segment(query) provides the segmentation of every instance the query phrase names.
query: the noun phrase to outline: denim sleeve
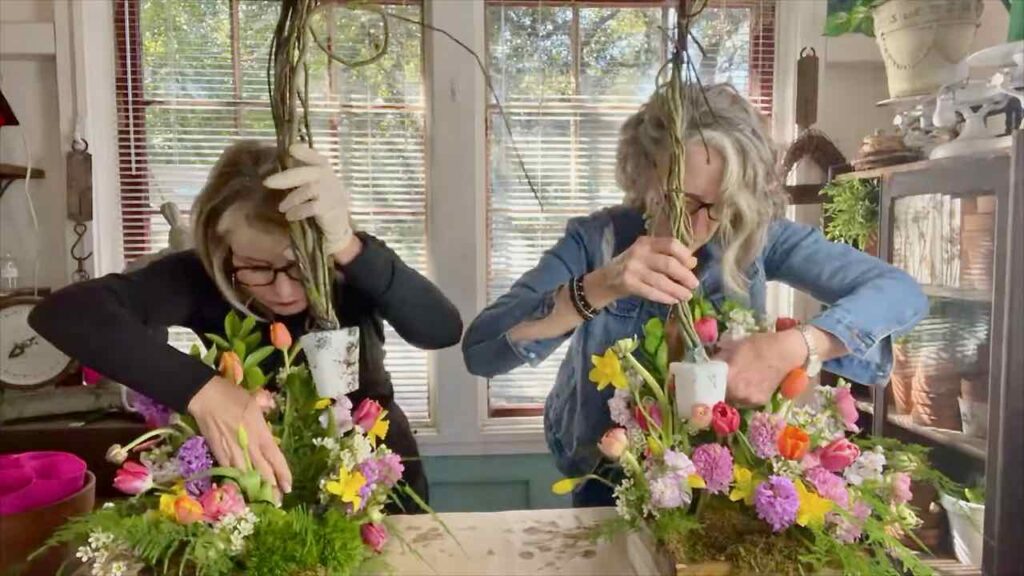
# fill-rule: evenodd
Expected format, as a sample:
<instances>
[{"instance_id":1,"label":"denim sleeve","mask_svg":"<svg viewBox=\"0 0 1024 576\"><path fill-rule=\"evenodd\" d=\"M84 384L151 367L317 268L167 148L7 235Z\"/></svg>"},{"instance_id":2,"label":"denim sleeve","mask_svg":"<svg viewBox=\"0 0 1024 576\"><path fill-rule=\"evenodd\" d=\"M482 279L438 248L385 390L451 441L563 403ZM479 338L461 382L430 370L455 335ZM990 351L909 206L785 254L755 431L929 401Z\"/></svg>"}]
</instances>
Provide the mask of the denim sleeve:
<instances>
[{"instance_id":1,"label":"denim sleeve","mask_svg":"<svg viewBox=\"0 0 1024 576\"><path fill-rule=\"evenodd\" d=\"M779 220L770 227L765 253L765 269L768 280L778 280L807 293L827 305L826 309L808 323L839 338L851 353L825 363L826 370L864 384L885 384L892 366L892 336L907 332L928 313L928 301L915 280L905 272L849 246L828 241L818 229L786 220Z\"/></svg>"},{"instance_id":2,"label":"denim sleeve","mask_svg":"<svg viewBox=\"0 0 1024 576\"><path fill-rule=\"evenodd\" d=\"M507 333L522 322L547 317L554 307L554 296L558 288L573 277L588 273L586 233L582 219L573 219L568 223L565 235L556 245L544 253L537 265L522 276L507 293L485 308L470 325L464 337L462 346L465 363L470 373L488 378L508 372L525 363L535 367L548 356L573 333L571 332L555 338L513 343Z\"/></svg>"}]
</instances>

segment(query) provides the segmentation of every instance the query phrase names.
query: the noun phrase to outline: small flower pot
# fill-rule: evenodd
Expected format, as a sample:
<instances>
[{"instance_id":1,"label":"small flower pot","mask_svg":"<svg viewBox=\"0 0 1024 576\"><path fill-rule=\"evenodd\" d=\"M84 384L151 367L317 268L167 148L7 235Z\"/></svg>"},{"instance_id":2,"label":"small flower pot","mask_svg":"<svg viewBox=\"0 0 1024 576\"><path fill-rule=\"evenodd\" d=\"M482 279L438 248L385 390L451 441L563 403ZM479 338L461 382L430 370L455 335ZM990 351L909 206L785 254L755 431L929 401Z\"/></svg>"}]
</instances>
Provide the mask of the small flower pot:
<instances>
[{"instance_id":1,"label":"small flower pot","mask_svg":"<svg viewBox=\"0 0 1024 576\"><path fill-rule=\"evenodd\" d=\"M946 494L942 494L940 500L942 507L946 510L949 521L954 553L959 562L980 568L982 561L984 517L986 506L965 501Z\"/></svg>"},{"instance_id":2,"label":"small flower pot","mask_svg":"<svg viewBox=\"0 0 1024 576\"><path fill-rule=\"evenodd\" d=\"M989 404L970 400L963 398L958 399L963 432L969 436L980 438L987 438L987 427L988 405Z\"/></svg>"},{"instance_id":3,"label":"small flower pot","mask_svg":"<svg viewBox=\"0 0 1024 576\"><path fill-rule=\"evenodd\" d=\"M675 396L678 413L681 418L691 418L693 405L704 404L710 408L718 402L725 400L728 371L728 364L722 361L714 360L700 363L680 362L671 363L669 369L675 384Z\"/></svg>"},{"instance_id":4,"label":"small flower pot","mask_svg":"<svg viewBox=\"0 0 1024 576\"><path fill-rule=\"evenodd\" d=\"M355 391L359 386L359 356L360 334L358 328L352 327L338 330L311 332L301 336L300 342L319 395L323 398L336 398Z\"/></svg>"}]
</instances>

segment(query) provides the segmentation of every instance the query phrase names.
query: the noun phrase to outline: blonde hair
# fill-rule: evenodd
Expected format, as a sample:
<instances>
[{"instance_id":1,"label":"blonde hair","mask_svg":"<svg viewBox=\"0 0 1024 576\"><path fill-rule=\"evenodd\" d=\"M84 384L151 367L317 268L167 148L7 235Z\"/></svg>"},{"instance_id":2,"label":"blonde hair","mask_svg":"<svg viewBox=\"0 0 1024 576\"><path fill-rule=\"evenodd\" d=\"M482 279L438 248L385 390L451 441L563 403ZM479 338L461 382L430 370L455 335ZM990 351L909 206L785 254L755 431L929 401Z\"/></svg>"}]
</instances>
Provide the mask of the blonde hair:
<instances>
[{"instance_id":1,"label":"blonde hair","mask_svg":"<svg viewBox=\"0 0 1024 576\"><path fill-rule=\"evenodd\" d=\"M684 141L690 145L701 138L722 155L724 162L723 185L716 237L723 247L722 270L726 289L744 295L749 283L744 271L763 249L769 224L783 213L787 200L776 167L776 150L769 135L765 118L729 84L707 86L703 95L695 84L684 86L686 109ZM659 178L659 165L667 161L669 144L667 114L657 97L653 97L628 119L621 128L617 154L616 181L625 193L624 204L647 213L654 206L664 187Z\"/></svg>"},{"instance_id":2,"label":"blonde hair","mask_svg":"<svg viewBox=\"0 0 1024 576\"><path fill-rule=\"evenodd\" d=\"M195 250L205 268L226 300L238 310L248 313L249 309L244 302L249 298L235 288L229 273L231 253L228 234L240 226L251 226L271 234L288 234L288 222L277 206L282 198L281 192L267 188L262 183L266 177L278 171L276 149L273 145L253 140L242 140L226 148L211 170L206 183L193 204L192 217Z\"/></svg>"}]
</instances>

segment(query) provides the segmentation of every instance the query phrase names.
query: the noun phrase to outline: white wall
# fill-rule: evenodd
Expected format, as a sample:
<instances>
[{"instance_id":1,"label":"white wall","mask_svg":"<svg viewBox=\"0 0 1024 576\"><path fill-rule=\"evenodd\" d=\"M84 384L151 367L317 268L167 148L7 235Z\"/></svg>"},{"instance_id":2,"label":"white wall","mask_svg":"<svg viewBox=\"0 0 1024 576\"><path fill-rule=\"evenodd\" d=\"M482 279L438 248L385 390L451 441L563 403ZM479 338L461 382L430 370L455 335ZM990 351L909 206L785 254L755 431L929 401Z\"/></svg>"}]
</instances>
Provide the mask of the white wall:
<instances>
[{"instance_id":1,"label":"white wall","mask_svg":"<svg viewBox=\"0 0 1024 576\"><path fill-rule=\"evenodd\" d=\"M0 85L21 126L0 128L0 162L23 165L30 159L33 165L46 171L46 179L32 181L30 191L38 217L39 233L34 233L23 181L14 182L0 200L0 253L11 253L17 260L23 286L32 282L33 262L38 262L38 283L42 286L60 286L66 282L65 259L65 177L58 106L57 64L54 56L25 55L6 52L0 54ZM0 24L7 26L15 23L36 22L48 23L51 31L54 18L53 2L47 0L1 0L0 5ZM27 157L22 142L23 134L30 145Z\"/></svg>"}]
</instances>

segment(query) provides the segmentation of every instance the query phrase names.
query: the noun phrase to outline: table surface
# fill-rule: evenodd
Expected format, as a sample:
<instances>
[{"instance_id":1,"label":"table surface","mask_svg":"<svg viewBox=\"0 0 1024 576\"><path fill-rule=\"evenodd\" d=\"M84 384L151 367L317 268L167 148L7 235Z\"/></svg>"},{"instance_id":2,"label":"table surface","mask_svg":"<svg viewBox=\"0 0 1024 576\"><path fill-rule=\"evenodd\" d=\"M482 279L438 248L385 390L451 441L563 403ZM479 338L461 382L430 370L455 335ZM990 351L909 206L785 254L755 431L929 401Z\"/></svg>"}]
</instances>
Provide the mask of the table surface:
<instances>
[{"instance_id":1,"label":"table surface","mask_svg":"<svg viewBox=\"0 0 1024 576\"><path fill-rule=\"evenodd\" d=\"M383 559L387 566L380 571L401 575L500 575L504 576L525 575L533 576L558 575L633 575L634 571L627 556L624 536L618 536L608 541L595 542L591 536L593 528L616 515L614 509L608 508L584 509L528 510L493 513L445 513L437 515L458 541L453 539L436 520L427 515L391 517L390 521L396 533L388 543ZM401 544L402 539L418 551L419 557Z\"/></svg>"}]
</instances>

